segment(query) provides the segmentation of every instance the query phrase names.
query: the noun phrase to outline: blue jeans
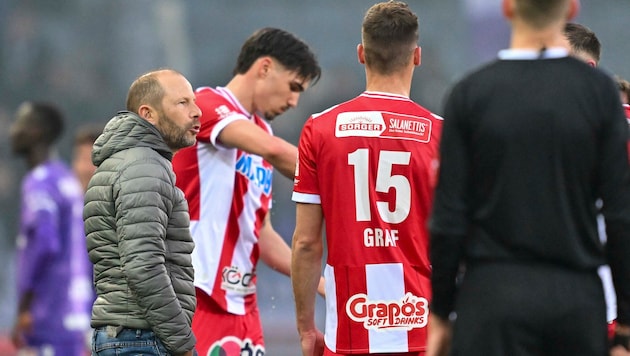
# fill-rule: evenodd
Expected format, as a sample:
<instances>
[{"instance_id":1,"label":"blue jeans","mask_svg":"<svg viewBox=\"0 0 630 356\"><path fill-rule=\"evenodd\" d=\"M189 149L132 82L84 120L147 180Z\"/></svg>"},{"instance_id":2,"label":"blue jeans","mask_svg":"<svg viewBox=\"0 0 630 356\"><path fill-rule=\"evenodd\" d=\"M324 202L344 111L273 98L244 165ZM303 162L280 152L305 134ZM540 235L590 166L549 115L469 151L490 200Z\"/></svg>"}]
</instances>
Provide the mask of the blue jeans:
<instances>
[{"instance_id":1,"label":"blue jeans","mask_svg":"<svg viewBox=\"0 0 630 356\"><path fill-rule=\"evenodd\" d=\"M127 355L166 356L171 356L172 354L168 352L161 341L157 337L152 330L130 329L124 328L117 333L110 329L113 327L99 327L94 330L92 341L92 356L123 356Z\"/></svg>"}]
</instances>

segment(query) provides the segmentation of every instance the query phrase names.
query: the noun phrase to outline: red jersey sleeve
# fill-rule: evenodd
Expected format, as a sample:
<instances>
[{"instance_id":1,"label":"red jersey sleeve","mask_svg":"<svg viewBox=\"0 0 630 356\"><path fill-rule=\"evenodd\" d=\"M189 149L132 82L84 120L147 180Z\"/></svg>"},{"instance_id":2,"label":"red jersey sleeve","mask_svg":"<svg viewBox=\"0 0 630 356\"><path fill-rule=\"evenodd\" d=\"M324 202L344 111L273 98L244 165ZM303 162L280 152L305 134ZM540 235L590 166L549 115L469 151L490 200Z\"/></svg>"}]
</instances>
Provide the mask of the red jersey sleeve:
<instances>
[{"instance_id":1,"label":"red jersey sleeve","mask_svg":"<svg viewBox=\"0 0 630 356\"><path fill-rule=\"evenodd\" d=\"M294 190L292 199L297 202L321 204L319 188L317 177L316 151L313 140L313 126L315 121L312 117L307 120L304 126L301 134L298 146L298 158L294 182Z\"/></svg>"},{"instance_id":2,"label":"red jersey sleeve","mask_svg":"<svg viewBox=\"0 0 630 356\"><path fill-rule=\"evenodd\" d=\"M201 125L200 131L197 137L197 141L205 143L211 143L215 146L218 146L216 140L218 135L223 128L232 121L240 119L248 119L238 110L224 97L211 88L204 87L196 90L196 103L201 110L202 114L200 121Z\"/></svg>"}]
</instances>

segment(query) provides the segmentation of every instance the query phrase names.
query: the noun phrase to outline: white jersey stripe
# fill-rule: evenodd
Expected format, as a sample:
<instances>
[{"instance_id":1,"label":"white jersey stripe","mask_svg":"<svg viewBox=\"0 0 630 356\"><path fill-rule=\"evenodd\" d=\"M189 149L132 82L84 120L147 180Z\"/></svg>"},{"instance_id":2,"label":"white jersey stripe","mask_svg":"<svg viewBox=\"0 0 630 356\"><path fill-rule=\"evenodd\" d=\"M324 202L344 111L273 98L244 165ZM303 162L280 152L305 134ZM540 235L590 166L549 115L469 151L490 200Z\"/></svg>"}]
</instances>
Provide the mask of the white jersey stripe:
<instances>
[{"instance_id":1,"label":"white jersey stripe","mask_svg":"<svg viewBox=\"0 0 630 356\"><path fill-rule=\"evenodd\" d=\"M334 271L334 267L327 264L324 269L325 289L327 304L326 302L325 340L325 344L331 351L336 353L338 321L338 317L336 301L337 300L336 293L336 285Z\"/></svg>"},{"instance_id":2,"label":"white jersey stripe","mask_svg":"<svg viewBox=\"0 0 630 356\"><path fill-rule=\"evenodd\" d=\"M193 236L204 237L195 239L195 248L192 254L193 265L195 272L195 285L210 295L215 285L219 265L230 208L227 204L218 205L213 209L200 209L200 221L191 221L191 232ZM231 186L227 188L223 185L211 184L212 180L208 177L214 175L229 176L234 174L233 162L237 153L233 150L219 150L208 144L198 143L197 148L197 153L200 162L206 163L199 166L201 196L210 196L220 201L233 201L233 180L223 183Z\"/></svg>"},{"instance_id":3,"label":"white jersey stripe","mask_svg":"<svg viewBox=\"0 0 630 356\"><path fill-rule=\"evenodd\" d=\"M402 263L388 263L386 264L369 264L365 266L366 275L367 293L369 299L373 301L398 302L401 295L405 295L404 274ZM387 348L387 346L404 344L408 345L406 330L390 330L384 331L371 329L369 332L369 349L370 353L400 352L407 352L409 349L395 349ZM387 288L383 288L383 281L387 281Z\"/></svg>"},{"instance_id":4,"label":"white jersey stripe","mask_svg":"<svg viewBox=\"0 0 630 356\"><path fill-rule=\"evenodd\" d=\"M254 267L250 258L256 241L241 232L239 235L232 258L232 266L238 266L243 271L252 271ZM227 311L234 314L245 315L245 305L242 293L231 290L226 290ZM261 206L260 197L249 192L245 194L251 195L249 200L251 209L244 209L238 220L239 226L248 226L251 222L256 220L255 213Z\"/></svg>"},{"instance_id":5,"label":"white jersey stripe","mask_svg":"<svg viewBox=\"0 0 630 356\"><path fill-rule=\"evenodd\" d=\"M317 204L321 204L321 200L319 195L313 194L301 193L293 191L292 196L292 200L296 202L304 203Z\"/></svg>"}]
</instances>

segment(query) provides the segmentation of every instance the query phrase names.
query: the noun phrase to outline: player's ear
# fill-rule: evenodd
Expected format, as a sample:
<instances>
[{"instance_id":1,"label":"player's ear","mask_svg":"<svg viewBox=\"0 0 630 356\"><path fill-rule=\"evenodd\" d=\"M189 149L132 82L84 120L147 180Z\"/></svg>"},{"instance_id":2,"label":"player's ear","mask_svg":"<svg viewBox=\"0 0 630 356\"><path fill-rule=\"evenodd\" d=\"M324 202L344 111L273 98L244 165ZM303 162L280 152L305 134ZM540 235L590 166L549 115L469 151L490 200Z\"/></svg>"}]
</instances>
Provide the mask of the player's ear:
<instances>
[{"instance_id":1,"label":"player's ear","mask_svg":"<svg viewBox=\"0 0 630 356\"><path fill-rule=\"evenodd\" d=\"M421 63L421 48L422 47L418 46L414 49L414 64L415 66L419 66Z\"/></svg>"},{"instance_id":2,"label":"player's ear","mask_svg":"<svg viewBox=\"0 0 630 356\"><path fill-rule=\"evenodd\" d=\"M571 0L569 6L569 10L567 18L567 20L571 20L575 18L578 14L580 9L580 1L578 0Z\"/></svg>"},{"instance_id":3,"label":"player's ear","mask_svg":"<svg viewBox=\"0 0 630 356\"><path fill-rule=\"evenodd\" d=\"M513 0L503 0L502 3L502 10L504 17L510 20L513 19L514 15L514 4Z\"/></svg>"},{"instance_id":4,"label":"player's ear","mask_svg":"<svg viewBox=\"0 0 630 356\"><path fill-rule=\"evenodd\" d=\"M359 63L364 64L365 64L364 48L362 44L361 43L357 45L357 55Z\"/></svg>"},{"instance_id":5,"label":"player's ear","mask_svg":"<svg viewBox=\"0 0 630 356\"><path fill-rule=\"evenodd\" d=\"M268 56L263 56L265 57L260 57L255 63L257 76L260 78L264 78L268 75L274 64L273 60Z\"/></svg>"}]
</instances>

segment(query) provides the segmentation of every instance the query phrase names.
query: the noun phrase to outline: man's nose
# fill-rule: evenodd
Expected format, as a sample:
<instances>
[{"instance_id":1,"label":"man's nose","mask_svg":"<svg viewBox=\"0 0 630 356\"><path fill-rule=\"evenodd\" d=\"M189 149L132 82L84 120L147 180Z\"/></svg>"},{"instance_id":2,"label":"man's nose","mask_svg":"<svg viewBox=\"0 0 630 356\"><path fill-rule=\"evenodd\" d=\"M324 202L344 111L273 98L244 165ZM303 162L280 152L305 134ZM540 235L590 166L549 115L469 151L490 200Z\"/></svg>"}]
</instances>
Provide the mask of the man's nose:
<instances>
[{"instance_id":1,"label":"man's nose","mask_svg":"<svg viewBox=\"0 0 630 356\"><path fill-rule=\"evenodd\" d=\"M300 93L298 92L293 92L288 102L288 105L293 108L297 107L299 101Z\"/></svg>"}]
</instances>

